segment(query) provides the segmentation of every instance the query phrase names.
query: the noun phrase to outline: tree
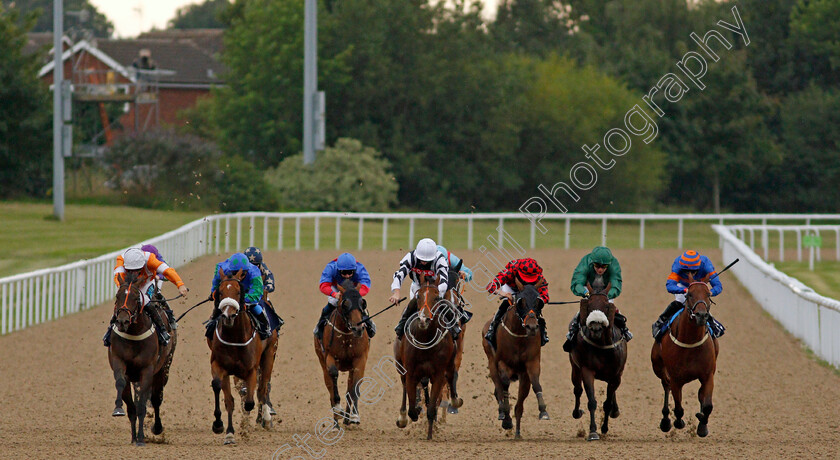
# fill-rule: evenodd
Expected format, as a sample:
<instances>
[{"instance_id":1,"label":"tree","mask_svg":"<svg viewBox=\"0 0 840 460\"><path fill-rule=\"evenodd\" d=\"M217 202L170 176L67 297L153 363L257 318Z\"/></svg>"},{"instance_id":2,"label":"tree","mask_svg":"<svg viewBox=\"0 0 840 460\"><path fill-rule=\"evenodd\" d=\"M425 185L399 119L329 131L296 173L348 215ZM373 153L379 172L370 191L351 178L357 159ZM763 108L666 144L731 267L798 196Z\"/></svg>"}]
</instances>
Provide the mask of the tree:
<instances>
[{"instance_id":1,"label":"tree","mask_svg":"<svg viewBox=\"0 0 840 460\"><path fill-rule=\"evenodd\" d=\"M571 34L574 30L574 24L570 17L571 6L552 0L502 0L498 4L495 20L488 24L489 31L499 50L506 52L519 52L544 56L552 52L558 52L567 46Z\"/></svg>"},{"instance_id":2,"label":"tree","mask_svg":"<svg viewBox=\"0 0 840 460\"><path fill-rule=\"evenodd\" d=\"M840 0L814 0L808 1L800 0L792 10L790 21L791 41L801 49L806 50L811 57L808 68L803 69L812 79L825 86L832 86L840 83Z\"/></svg>"},{"instance_id":3,"label":"tree","mask_svg":"<svg viewBox=\"0 0 840 460\"><path fill-rule=\"evenodd\" d=\"M108 38L113 35L114 27L109 19L87 0L64 0L64 12L87 10L90 15L89 19L83 23L76 17L65 17L65 33L69 33L72 27L82 28L92 31L94 36L100 38ZM54 0L2 0L3 6L9 9L15 8L25 15L31 12L36 14L37 18L31 30L33 32L53 32L53 22Z\"/></svg>"},{"instance_id":4,"label":"tree","mask_svg":"<svg viewBox=\"0 0 840 460\"><path fill-rule=\"evenodd\" d=\"M198 4L191 4L177 9L175 17L169 20L167 28L174 29L222 28L226 25L221 20L227 10L231 8L231 2L228 0L206 0L202 3Z\"/></svg>"},{"instance_id":5,"label":"tree","mask_svg":"<svg viewBox=\"0 0 840 460\"><path fill-rule=\"evenodd\" d=\"M32 196L43 197L48 193L51 183L51 152L52 138L50 134L51 122L50 97L45 87L36 76L44 56L38 53L25 56L22 51L27 42L27 31L35 22L34 14L22 18L16 9L7 10L0 6L0 58L0 73L3 77L0 86L0 197Z\"/></svg>"}]
</instances>

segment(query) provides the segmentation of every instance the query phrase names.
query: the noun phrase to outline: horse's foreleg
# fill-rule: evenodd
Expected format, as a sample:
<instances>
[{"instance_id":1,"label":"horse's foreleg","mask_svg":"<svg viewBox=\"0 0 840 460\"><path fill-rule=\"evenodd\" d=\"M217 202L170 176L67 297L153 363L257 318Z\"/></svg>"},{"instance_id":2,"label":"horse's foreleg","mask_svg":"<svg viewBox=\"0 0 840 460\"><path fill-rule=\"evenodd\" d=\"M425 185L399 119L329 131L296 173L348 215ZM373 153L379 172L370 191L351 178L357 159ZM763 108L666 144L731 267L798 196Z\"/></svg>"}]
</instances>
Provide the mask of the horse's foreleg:
<instances>
[{"instance_id":1,"label":"horse's foreleg","mask_svg":"<svg viewBox=\"0 0 840 460\"><path fill-rule=\"evenodd\" d=\"M259 418L263 428L269 429L272 424L272 415L276 415L276 411L272 411L272 406L270 400L271 383L270 382L277 349L277 338L275 336L261 356L258 391L258 400L260 404Z\"/></svg>"},{"instance_id":2,"label":"horse's foreleg","mask_svg":"<svg viewBox=\"0 0 840 460\"><path fill-rule=\"evenodd\" d=\"M356 382L358 379L358 372L354 367L348 372L347 389L345 396L346 409L344 415L344 424L346 425L359 423L358 409L358 396L356 390Z\"/></svg>"},{"instance_id":3,"label":"horse's foreleg","mask_svg":"<svg viewBox=\"0 0 840 460\"><path fill-rule=\"evenodd\" d=\"M126 405L128 418L129 418L131 426L131 432L132 436L131 443L135 443L137 439L136 432L136 405L135 405L132 393L131 384L126 384L121 396Z\"/></svg>"},{"instance_id":4,"label":"horse's foreleg","mask_svg":"<svg viewBox=\"0 0 840 460\"><path fill-rule=\"evenodd\" d=\"M573 388L575 399L575 407L572 414L573 418L577 419L582 418L583 412L580 408L580 404L581 396L583 392L581 370L580 368L573 364L572 365L572 372L571 379L573 384Z\"/></svg>"},{"instance_id":5,"label":"horse's foreleg","mask_svg":"<svg viewBox=\"0 0 840 460\"><path fill-rule=\"evenodd\" d=\"M159 435L163 432L163 428L162 423L160 417L160 407L162 403L163 397L163 387L157 387L152 389L151 399L152 405L154 409L154 424L152 428L153 435Z\"/></svg>"},{"instance_id":6,"label":"horse's foreleg","mask_svg":"<svg viewBox=\"0 0 840 460\"><path fill-rule=\"evenodd\" d=\"M223 391L225 400L225 406L228 416L228 420L226 434L224 444L235 444L234 435L235 431L233 427L232 416L235 405L231 389L230 378L229 376L225 375L221 382L221 390Z\"/></svg>"},{"instance_id":7,"label":"horse's foreleg","mask_svg":"<svg viewBox=\"0 0 840 460\"><path fill-rule=\"evenodd\" d=\"M618 408L616 400L616 391L620 384L621 380L620 376L612 381L608 382L606 397L603 406L604 412L604 416L601 428L601 433L605 434L609 431L608 422L609 418L616 418L618 415Z\"/></svg>"},{"instance_id":8,"label":"horse's foreleg","mask_svg":"<svg viewBox=\"0 0 840 460\"><path fill-rule=\"evenodd\" d=\"M670 388L669 384L666 380L662 379L661 381L664 392L664 404L662 409L662 413L663 417L660 423L660 429L664 432L670 431L671 427L671 422L669 417L670 413L669 406L669 398Z\"/></svg>"},{"instance_id":9,"label":"horse's foreleg","mask_svg":"<svg viewBox=\"0 0 840 460\"><path fill-rule=\"evenodd\" d=\"M330 403L334 413L334 420L338 421L339 414L341 413L340 402L341 404L341 399L339 395L337 382L339 373L334 356L328 354L325 361L325 365L327 373L326 378L330 379L327 385L330 392Z\"/></svg>"},{"instance_id":10,"label":"horse's foreleg","mask_svg":"<svg viewBox=\"0 0 840 460\"><path fill-rule=\"evenodd\" d=\"M428 424L427 439L431 441L435 422L437 418L438 405L445 382L445 376L440 373L431 383L431 397L427 402L426 407Z\"/></svg>"},{"instance_id":11,"label":"horse's foreleg","mask_svg":"<svg viewBox=\"0 0 840 460\"><path fill-rule=\"evenodd\" d=\"M413 421L417 421L419 416L420 410L417 402L418 398L417 393L417 380L410 369L406 376L405 383L405 392L407 393L408 401L408 416Z\"/></svg>"},{"instance_id":12,"label":"horse's foreleg","mask_svg":"<svg viewBox=\"0 0 840 460\"><path fill-rule=\"evenodd\" d=\"M257 369L253 368L247 375L245 379L246 391L244 402L243 406L245 411L249 413L254 409L255 405L255 390L257 382ZM248 413L246 417L249 415Z\"/></svg>"},{"instance_id":13,"label":"horse's foreleg","mask_svg":"<svg viewBox=\"0 0 840 460\"><path fill-rule=\"evenodd\" d=\"M214 415L215 419L212 425L212 431L217 434L222 434L224 427L221 417L220 400L219 402L220 393L222 386L222 378L227 378L223 370L214 362L211 365L212 381L211 385L214 393L214 398L215 404Z\"/></svg>"},{"instance_id":14,"label":"horse's foreleg","mask_svg":"<svg viewBox=\"0 0 840 460\"><path fill-rule=\"evenodd\" d=\"M509 370L505 366L501 365L499 367L499 376L500 390L499 392L501 396L499 409L500 413L500 417L502 417L502 429L509 430L513 428L512 420L510 416L509 394L510 378Z\"/></svg>"},{"instance_id":15,"label":"horse's foreleg","mask_svg":"<svg viewBox=\"0 0 840 460\"><path fill-rule=\"evenodd\" d=\"M681 429L685 427L685 423L683 419L684 414L684 410L682 406L682 383L676 383L672 382L671 389L675 405L674 410L675 419L674 424L674 428Z\"/></svg>"},{"instance_id":16,"label":"horse's foreleg","mask_svg":"<svg viewBox=\"0 0 840 460\"><path fill-rule=\"evenodd\" d=\"M713 409L712 396L714 385L714 374L710 373L706 380L702 382L698 393L698 397L701 408L701 412L697 413L696 416L700 422L697 429L698 436L705 437L708 435L708 429L707 425L709 416Z\"/></svg>"},{"instance_id":17,"label":"horse's foreleg","mask_svg":"<svg viewBox=\"0 0 840 460\"><path fill-rule=\"evenodd\" d=\"M517 402L515 406L516 427L515 438L517 439L521 439L520 427L522 415L524 411L524 402L530 391L531 384L529 374L522 374L520 377L519 388Z\"/></svg>"},{"instance_id":18,"label":"horse's foreleg","mask_svg":"<svg viewBox=\"0 0 840 460\"><path fill-rule=\"evenodd\" d=\"M401 373L402 393L402 403L400 409L400 415L396 423L399 428L405 428L408 423L406 405L407 399L406 382L405 375Z\"/></svg>"},{"instance_id":19,"label":"horse's foreleg","mask_svg":"<svg viewBox=\"0 0 840 460\"><path fill-rule=\"evenodd\" d=\"M538 401L539 417L540 420L549 420L550 418L547 410L547 406L544 400L542 389L540 382L540 377L541 369L539 360L533 360L527 363L526 368L528 379L530 381Z\"/></svg>"},{"instance_id":20,"label":"horse's foreleg","mask_svg":"<svg viewBox=\"0 0 840 460\"><path fill-rule=\"evenodd\" d=\"M125 416L126 414L122 406L124 391L127 386L127 382L125 372L125 366L121 362L117 363L112 359L113 374L114 374L116 392L115 407L112 413L112 416Z\"/></svg>"},{"instance_id":21,"label":"horse's foreleg","mask_svg":"<svg viewBox=\"0 0 840 460\"><path fill-rule=\"evenodd\" d=\"M449 406L454 409L456 414L458 409L463 405L463 399L459 397L457 391L458 369L457 365L453 359L452 365L447 375L447 385L449 389L450 399Z\"/></svg>"},{"instance_id":22,"label":"horse's foreleg","mask_svg":"<svg viewBox=\"0 0 840 460\"><path fill-rule=\"evenodd\" d=\"M601 438L597 433L597 428L595 420L595 413L597 409L597 401L595 396L594 381L594 373L592 370L584 368L582 372L583 385L588 399L587 407L590 415L590 423L589 434L587 437L587 441L599 440Z\"/></svg>"},{"instance_id":23,"label":"horse's foreleg","mask_svg":"<svg viewBox=\"0 0 840 460\"><path fill-rule=\"evenodd\" d=\"M152 366L147 366L140 375L140 380L138 384L137 392L135 395L136 400L138 425L137 434L136 445L141 446L145 445L144 426L144 422L147 410L147 403L150 396L153 377L154 367Z\"/></svg>"}]
</instances>

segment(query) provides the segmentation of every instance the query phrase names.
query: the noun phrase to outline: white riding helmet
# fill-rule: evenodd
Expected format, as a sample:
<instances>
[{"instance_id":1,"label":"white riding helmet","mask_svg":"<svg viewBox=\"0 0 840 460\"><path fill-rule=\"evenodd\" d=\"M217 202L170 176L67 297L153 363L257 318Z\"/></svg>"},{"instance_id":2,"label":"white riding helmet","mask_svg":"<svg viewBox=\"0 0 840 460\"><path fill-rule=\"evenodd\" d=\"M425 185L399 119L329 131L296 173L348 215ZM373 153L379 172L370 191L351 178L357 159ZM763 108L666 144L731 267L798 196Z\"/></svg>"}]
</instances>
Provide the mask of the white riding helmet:
<instances>
[{"instance_id":1,"label":"white riding helmet","mask_svg":"<svg viewBox=\"0 0 840 460\"><path fill-rule=\"evenodd\" d=\"M415 250L415 255L419 260L424 261L433 261L437 252L437 245L432 239L428 238L424 238L419 241Z\"/></svg>"},{"instance_id":2,"label":"white riding helmet","mask_svg":"<svg viewBox=\"0 0 840 460\"><path fill-rule=\"evenodd\" d=\"M146 265L146 260L145 253L141 250L137 248L129 248L123 253L124 265L125 270L136 270L142 268Z\"/></svg>"}]
</instances>

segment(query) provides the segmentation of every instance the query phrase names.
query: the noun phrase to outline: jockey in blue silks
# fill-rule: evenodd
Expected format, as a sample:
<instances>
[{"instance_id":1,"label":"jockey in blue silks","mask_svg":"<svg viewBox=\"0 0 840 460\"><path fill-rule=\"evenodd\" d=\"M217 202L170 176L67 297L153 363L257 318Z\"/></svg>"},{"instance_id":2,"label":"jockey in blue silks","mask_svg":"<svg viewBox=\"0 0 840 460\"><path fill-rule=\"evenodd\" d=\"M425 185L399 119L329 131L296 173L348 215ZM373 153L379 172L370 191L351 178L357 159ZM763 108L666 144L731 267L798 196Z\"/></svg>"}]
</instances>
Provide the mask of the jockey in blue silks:
<instances>
[{"instance_id":1,"label":"jockey in blue silks","mask_svg":"<svg viewBox=\"0 0 840 460\"><path fill-rule=\"evenodd\" d=\"M370 291L371 283L369 273L363 264L357 261L351 253L343 253L325 266L320 279L319 288L322 293L328 296L328 302L324 308L313 332L317 338L321 340L325 324L338 303L340 292L337 287L346 280L350 279L363 298ZM369 317L365 322L369 338L374 337L376 330L375 325ZM363 315L367 318L366 302L362 301Z\"/></svg>"},{"instance_id":2,"label":"jockey in blue silks","mask_svg":"<svg viewBox=\"0 0 840 460\"><path fill-rule=\"evenodd\" d=\"M269 322L263 307L259 304L263 294L263 282L260 270L249 262L248 257L241 253L237 253L220 263L216 265L211 286L211 298L216 298L216 291L221 283L220 270L228 276L241 270L246 274L240 283L245 293L246 310L255 320L257 327L257 331L262 339L270 338ZM221 312L218 308L214 308L213 314L207 323L206 337L211 338L216 326L217 319Z\"/></svg>"},{"instance_id":3,"label":"jockey in blue silks","mask_svg":"<svg viewBox=\"0 0 840 460\"><path fill-rule=\"evenodd\" d=\"M695 281L700 281L708 275L715 275L716 271L711 261L694 250L688 250L676 258L672 265L671 272L666 281L666 288L668 292L675 295L675 300L669 304L653 325L652 330L654 338L658 340L664 333L665 327L673 316L685 307L686 294L689 284L689 273ZM724 335L725 327L710 315L709 322L714 338ZM711 296L717 296L722 290L722 285L718 276L709 280Z\"/></svg>"}]
</instances>

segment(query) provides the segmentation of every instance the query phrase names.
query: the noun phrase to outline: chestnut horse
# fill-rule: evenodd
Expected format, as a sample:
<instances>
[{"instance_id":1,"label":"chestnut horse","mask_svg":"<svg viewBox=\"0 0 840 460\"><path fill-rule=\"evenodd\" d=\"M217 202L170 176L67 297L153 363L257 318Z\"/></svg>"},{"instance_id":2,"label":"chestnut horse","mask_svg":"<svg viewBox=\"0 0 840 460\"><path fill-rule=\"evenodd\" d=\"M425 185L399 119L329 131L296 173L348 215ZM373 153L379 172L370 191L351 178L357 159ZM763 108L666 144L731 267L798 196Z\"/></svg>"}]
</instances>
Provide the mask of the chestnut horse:
<instances>
[{"instance_id":1,"label":"chestnut horse","mask_svg":"<svg viewBox=\"0 0 840 460\"><path fill-rule=\"evenodd\" d=\"M713 409L712 399L716 361L719 351L718 340L710 334L707 324L712 303L707 274L701 281L694 281L693 277L689 276L690 283L686 295L685 308L670 327L669 333L653 345L651 356L654 373L660 378L664 393L663 417L660 423L660 429L667 433L671 427L668 402L669 392L673 393L675 420L673 424L678 430L684 428L682 400L682 388L685 384L694 380L699 380L701 385L698 394L701 410L696 416L699 421L697 433L701 438L708 435L708 418Z\"/></svg>"},{"instance_id":2,"label":"chestnut horse","mask_svg":"<svg viewBox=\"0 0 840 460\"><path fill-rule=\"evenodd\" d=\"M340 415L344 417L344 424L360 424L360 417L358 411L358 383L363 379L369 350L370 339L364 324L359 325L363 318L364 300L350 279L345 281L337 287L341 294L336 307L328 319L322 335L324 343L315 336L314 341L315 352L321 365L336 423ZM338 388L338 380L339 372L348 372L346 413L341 411L341 400Z\"/></svg>"},{"instance_id":3,"label":"chestnut horse","mask_svg":"<svg viewBox=\"0 0 840 460\"><path fill-rule=\"evenodd\" d=\"M220 268L219 274L221 281L217 290L216 306L221 312L214 334L207 342L211 352L211 363L212 383L215 399L214 421L212 427L213 433L220 434L224 430L219 402L220 391L224 391L225 405L228 415L228 426L224 444L235 444L232 420L234 404L229 377L232 375L244 380L246 392L243 405L246 412L250 412L255 406L254 397L255 387L260 407L259 418L264 428L269 428L271 420L270 410L266 402L267 394L267 384L270 380L277 347L277 332L273 331L269 339L263 340L258 336L249 316L244 310L245 296L241 283L245 276L243 269L227 276Z\"/></svg>"},{"instance_id":4,"label":"chestnut horse","mask_svg":"<svg viewBox=\"0 0 840 460\"><path fill-rule=\"evenodd\" d=\"M459 409L464 402L457 394L455 378L456 373L455 360L457 346L449 331L449 324L445 324L446 318L457 320L457 318L445 304L438 304L438 279L421 275L419 288L416 295L417 313L407 322L404 336L394 344L395 359L406 371L401 377L403 386L402 403L397 426L403 428L407 426L406 414L414 421L418 420L420 411L417 401L417 388L422 381L427 380L431 383L431 397L426 402L428 426L427 439L431 440L444 385L449 385L450 405ZM407 397L409 402L409 409L405 410Z\"/></svg>"},{"instance_id":5,"label":"chestnut horse","mask_svg":"<svg viewBox=\"0 0 840 460\"><path fill-rule=\"evenodd\" d=\"M132 443L141 446L145 444L144 421L146 414L147 402L150 397L154 409L155 419L152 429L153 434L158 435L163 431L159 411L163 398L163 389L168 380L169 370L172 362L177 341L177 331L170 329L171 339L167 346L161 347L153 324L148 315L143 312L140 289L144 282L136 276L128 276L120 285L115 301L116 321L112 327L113 333L108 352L109 361L114 375L117 394L113 416L125 416L126 412L122 409L122 401L126 403L131 424ZM131 386L127 383L136 383L136 400L133 400ZM166 322L167 330L171 326Z\"/></svg>"},{"instance_id":6,"label":"chestnut horse","mask_svg":"<svg viewBox=\"0 0 840 460\"><path fill-rule=\"evenodd\" d=\"M495 388L495 394L499 409L499 420L502 420L502 427L507 430L512 428L509 400L509 387L511 382L519 380L519 390L515 408L516 424L515 439L521 439L520 423L524 408L524 402L532 385L538 400L539 420L549 420L540 382L541 339L538 320L543 304L537 289L545 280L540 281L539 285L524 285L516 279L518 292L514 298L514 304L509 306L496 331L496 350L483 338L489 328L491 320L487 322L482 331L482 343L488 359L488 366Z\"/></svg>"},{"instance_id":7,"label":"chestnut horse","mask_svg":"<svg viewBox=\"0 0 840 460\"><path fill-rule=\"evenodd\" d=\"M583 412L580 408L580 398L585 388L588 401L587 407L590 414L590 426L587 441L599 440L595 420L595 412L597 408L594 385L595 379L607 382L607 392L603 407L604 415L600 433L607 434L609 418L617 418L620 414L615 393L620 385L627 357L627 344L614 322L616 308L609 300L607 294L612 286L608 284L603 290L595 292L587 282L588 291L592 293L588 299L582 299L580 303L580 332L576 336L574 348L569 354L572 370L571 378L574 387L575 403L573 418L582 418Z\"/></svg>"}]
</instances>

